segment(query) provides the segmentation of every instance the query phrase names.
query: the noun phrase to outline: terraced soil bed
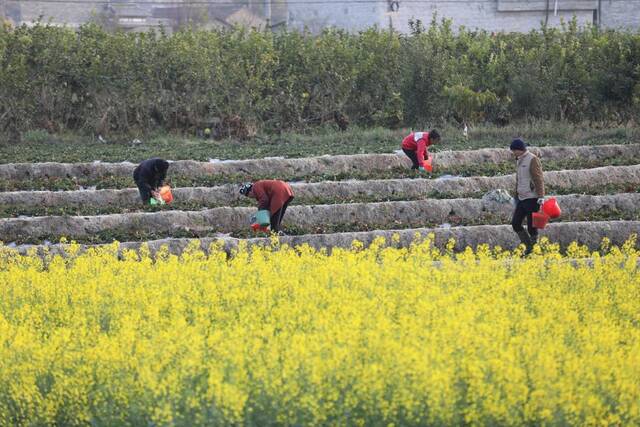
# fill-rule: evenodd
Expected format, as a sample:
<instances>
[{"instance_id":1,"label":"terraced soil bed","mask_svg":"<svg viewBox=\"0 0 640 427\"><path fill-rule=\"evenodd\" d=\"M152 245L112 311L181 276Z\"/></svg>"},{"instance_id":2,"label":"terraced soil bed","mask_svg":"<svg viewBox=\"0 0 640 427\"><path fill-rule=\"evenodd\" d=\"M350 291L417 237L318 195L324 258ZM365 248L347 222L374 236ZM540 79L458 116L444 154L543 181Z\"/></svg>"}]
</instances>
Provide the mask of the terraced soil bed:
<instances>
[{"instance_id":1,"label":"terraced soil bed","mask_svg":"<svg viewBox=\"0 0 640 427\"><path fill-rule=\"evenodd\" d=\"M233 161L216 163L189 161L176 161L171 164L170 171L173 179L194 180L205 178L219 180L216 182L230 182L259 177L299 178L341 176L357 176L365 170L367 174L404 171L411 165L405 154L362 154L360 155L329 156L295 159L268 159ZM79 184L95 182L95 183L122 178L129 180L135 167L133 163L95 163L24 163L0 165L0 179L6 182L32 180L70 180ZM564 161L575 159L586 163L593 162L621 161L621 159L640 158L640 144L618 145L531 148L533 152L539 155L546 161ZM437 170L442 172L473 168L479 165L492 165L513 164L512 154L506 149L482 149L467 151L446 151L437 154L434 164Z\"/></svg>"},{"instance_id":2,"label":"terraced soil bed","mask_svg":"<svg viewBox=\"0 0 640 427\"><path fill-rule=\"evenodd\" d=\"M511 190L515 184L515 175L508 176L435 179L352 181L292 184L296 195L295 205L335 203L413 200L431 198L479 197L487 191L501 188ZM56 215L93 215L140 211L159 211L160 208L142 207L139 201L137 189L103 190L40 192L10 192L0 193L0 217ZM640 190L640 165L627 166L617 166L589 169L554 171L545 172L545 182L549 194L585 193L592 194L634 192ZM161 210L196 210L208 207L235 206L251 206L255 202L238 194L236 185L225 185L216 187L174 188L175 202Z\"/></svg>"},{"instance_id":3,"label":"terraced soil bed","mask_svg":"<svg viewBox=\"0 0 640 427\"><path fill-rule=\"evenodd\" d=\"M46 239L56 241L61 237L92 242L102 242L114 240L149 239L159 236L199 237L219 233L247 233L250 215L255 212L255 208L236 208L227 207L198 211L174 211L151 213L139 213L76 217L67 216L0 219L0 236L4 242L36 243ZM415 201L303 206L290 206L285 219L285 229L298 233L369 230L374 229L406 228L444 224L464 225L508 223L513 209L509 203L484 202L478 199L444 199ZM640 202L640 193L631 193L602 196L590 196L582 195L560 196L558 200L564 211L563 220L606 219L637 219L640 213L637 207Z\"/></svg>"},{"instance_id":4,"label":"terraced soil bed","mask_svg":"<svg viewBox=\"0 0 640 427\"><path fill-rule=\"evenodd\" d=\"M350 248L356 240L368 247L375 239L384 238L384 246L405 247L432 234L434 247L445 249L450 239L455 239L453 251L461 251L468 247L476 248L479 244L510 249L514 248L520 243L509 225L482 225L474 226L430 229L426 228L399 230L379 230L367 232L355 232L315 235L293 236L280 237L276 247L283 245L294 247L306 245L316 249ZM568 222L551 224L540 234L564 249L574 242L587 246L592 250L600 250L604 237L613 245L622 245L633 235L640 233L640 221L597 221L595 222ZM128 242L119 244L119 249L139 250L144 244L154 255L163 248L173 254L180 254L188 248L199 248L206 251L213 245L219 246L232 255L240 243L250 246L272 246L272 240L267 238L239 239L227 237L197 239L175 238L141 242ZM58 244L54 245L23 245L13 249L2 248L3 251L19 254L34 252L43 256L59 254L64 256L68 255L69 245ZM79 249L80 253L92 246L83 244ZM638 248L638 240L634 243Z\"/></svg>"},{"instance_id":5,"label":"terraced soil bed","mask_svg":"<svg viewBox=\"0 0 640 427\"><path fill-rule=\"evenodd\" d=\"M514 171L514 162L498 164L486 163L445 169L441 168L431 174L425 174L405 168L396 169L380 172L363 170L349 174L330 175L294 176L280 176L268 174L257 174L251 177L242 176L235 179L228 179L214 175L189 178L171 175L167 182L173 187L188 187L215 186L232 183L237 186L242 182L263 179L280 179L292 182L318 182L352 180L412 179L418 179L446 177L498 176L510 174ZM112 177L97 181L89 180L82 178L62 178L0 181L0 191L37 191L46 190L57 191L61 190L124 189L134 186L133 178L124 177ZM633 165L640 164L640 156L629 158L615 158L587 161L579 159L571 159L545 162L543 166L546 171L557 171L561 170Z\"/></svg>"}]
</instances>

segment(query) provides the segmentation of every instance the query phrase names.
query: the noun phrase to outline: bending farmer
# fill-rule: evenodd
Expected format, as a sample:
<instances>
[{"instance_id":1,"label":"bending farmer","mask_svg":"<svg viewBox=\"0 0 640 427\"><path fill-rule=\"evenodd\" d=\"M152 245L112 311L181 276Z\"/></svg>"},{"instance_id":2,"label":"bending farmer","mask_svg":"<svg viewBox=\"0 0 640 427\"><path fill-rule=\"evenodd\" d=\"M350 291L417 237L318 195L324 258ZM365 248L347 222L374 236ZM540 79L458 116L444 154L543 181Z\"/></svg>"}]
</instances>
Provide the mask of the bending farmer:
<instances>
[{"instance_id":1,"label":"bending farmer","mask_svg":"<svg viewBox=\"0 0 640 427\"><path fill-rule=\"evenodd\" d=\"M543 201L545 194L542 166L539 158L527 150L525 143L520 139L514 139L510 145L510 149L516 159L516 192L515 199L516 205L512 220L512 227L526 248L525 254L530 254L538 238L538 230L533 227L532 213L538 212ZM527 230L524 230L522 224L525 216L527 220Z\"/></svg>"},{"instance_id":2,"label":"bending farmer","mask_svg":"<svg viewBox=\"0 0 640 427\"><path fill-rule=\"evenodd\" d=\"M149 204L151 197L158 197L157 191L163 184L170 164L165 160L158 158L153 158L141 162L135 169L133 175L135 182L138 187L141 199L144 204Z\"/></svg>"},{"instance_id":3,"label":"bending farmer","mask_svg":"<svg viewBox=\"0 0 640 427\"><path fill-rule=\"evenodd\" d=\"M294 197L293 192L289 184L279 180L261 180L252 184L248 183L241 185L240 194L256 199L258 202L258 210L269 210L271 215L270 220L272 232L278 232L280 229L280 224L287 208Z\"/></svg>"},{"instance_id":4,"label":"bending farmer","mask_svg":"<svg viewBox=\"0 0 640 427\"><path fill-rule=\"evenodd\" d=\"M428 132L413 132L403 139L402 144L402 150L411 160L413 164L412 167L413 170L417 169L421 171L425 171L424 165L425 161L428 157L428 147L432 145L440 142L440 135L435 129Z\"/></svg>"}]
</instances>

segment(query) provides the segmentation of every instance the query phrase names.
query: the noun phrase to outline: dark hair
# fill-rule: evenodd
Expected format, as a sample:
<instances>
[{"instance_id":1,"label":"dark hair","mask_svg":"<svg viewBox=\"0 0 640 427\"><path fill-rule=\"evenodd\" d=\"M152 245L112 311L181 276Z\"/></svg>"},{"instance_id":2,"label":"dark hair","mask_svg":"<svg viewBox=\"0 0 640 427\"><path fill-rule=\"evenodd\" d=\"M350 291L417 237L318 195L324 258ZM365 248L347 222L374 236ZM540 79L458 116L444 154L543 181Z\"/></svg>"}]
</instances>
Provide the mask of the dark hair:
<instances>
[{"instance_id":1,"label":"dark hair","mask_svg":"<svg viewBox=\"0 0 640 427\"><path fill-rule=\"evenodd\" d=\"M521 139L520 138L516 138L514 139L513 139L510 145L510 150L517 150L526 151L527 144Z\"/></svg>"},{"instance_id":2,"label":"dark hair","mask_svg":"<svg viewBox=\"0 0 640 427\"><path fill-rule=\"evenodd\" d=\"M156 171L162 173L166 173L170 165L169 162L163 159L159 158L154 158L153 161L152 168Z\"/></svg>"},{"instance_id":3,"label":"dark hair","mask_svg":"<svg viewBox=\"0 0 640 427\"><path fill-rule=\"evenodd\" d=\"M251 191L253 184L248 182L242 184L239 191L240 194L243 195L247 196L250 191Z\"/></svg>"},{"instance_id":4,"label":"dark hair","mask_svg":"<svg viewBox=\"0 0 640 427\"><path fill-rule=\"evenodd\" d=\"M429 138L433 140L438 140L440 139L440 135L437 130L434 129L429 132Z\"/></svg>"}]
</instances>

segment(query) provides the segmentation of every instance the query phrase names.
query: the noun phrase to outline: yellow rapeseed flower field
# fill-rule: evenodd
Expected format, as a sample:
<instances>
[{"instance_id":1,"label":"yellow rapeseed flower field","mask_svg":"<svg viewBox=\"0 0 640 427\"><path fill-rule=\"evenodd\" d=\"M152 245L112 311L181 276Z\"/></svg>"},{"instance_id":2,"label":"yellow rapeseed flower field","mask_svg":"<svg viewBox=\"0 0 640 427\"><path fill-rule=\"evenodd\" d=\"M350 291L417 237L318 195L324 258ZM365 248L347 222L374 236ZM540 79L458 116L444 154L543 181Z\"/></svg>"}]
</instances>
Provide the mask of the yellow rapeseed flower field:
<instances>
[{"instance_id":1,"label":"yellow rapeseed flower field","mask_svg":"<svg viewBox=\"0 0 640 427\"><path fill-rule=\"evenodd\" d=\"M436 251L428 240L405 249L385 248L378 243L366 250L356 243L351 250L315 251L309 248L241 249L233 258L214 248L208 257L194 249L179 257L163 253L154 258L129 252L118 258L116 246L63 258L18 257L6 249L0 250L0 426L26 425L167 426L230 425L640 425L640 280L634 243L593 253L574 245L565 259L553 245L546 244L526 261L498 249L483 248L458 254Z\"/></svg>"}]
</instances>

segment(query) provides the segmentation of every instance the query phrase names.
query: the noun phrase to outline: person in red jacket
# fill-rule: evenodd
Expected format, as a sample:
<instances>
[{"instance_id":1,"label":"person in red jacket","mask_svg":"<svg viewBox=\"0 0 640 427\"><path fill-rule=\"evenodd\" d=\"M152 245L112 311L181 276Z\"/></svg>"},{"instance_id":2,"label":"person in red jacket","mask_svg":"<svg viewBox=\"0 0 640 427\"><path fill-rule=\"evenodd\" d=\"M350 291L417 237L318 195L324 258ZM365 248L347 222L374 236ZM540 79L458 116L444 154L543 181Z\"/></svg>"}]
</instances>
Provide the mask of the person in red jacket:
<instances>
[{"instance_id":1,"label":"person in red jacket","mask_svg":"<svg viewBox=\"0 0 640 427\"><path fill-rule=\"evenodd\" d=\"M428 147L432 145L440 142L440 136L436 129L426 132L413 132L403 139L402 144L402 150L411 160L413 164L411 169L416 170L425 171L424 165L425 161L428 157Z\"/></svg>"},{"instance_id":2,"label":"person in red jacket","mask_svg":"<svg viewBox=\"0 0 640 427\"><path fill-rule=\"evenodd\" d=\"M293 199L294 195L290 185L285 182L278 180L261 180L254 183L246 183L241 186L240 190L240 194L256 199L258 202L258 210L269 210L271 215L270 219L271 223L271 230L277 233L280 229L280 224L288 206Z\"/></svg>"}]
</instances>

